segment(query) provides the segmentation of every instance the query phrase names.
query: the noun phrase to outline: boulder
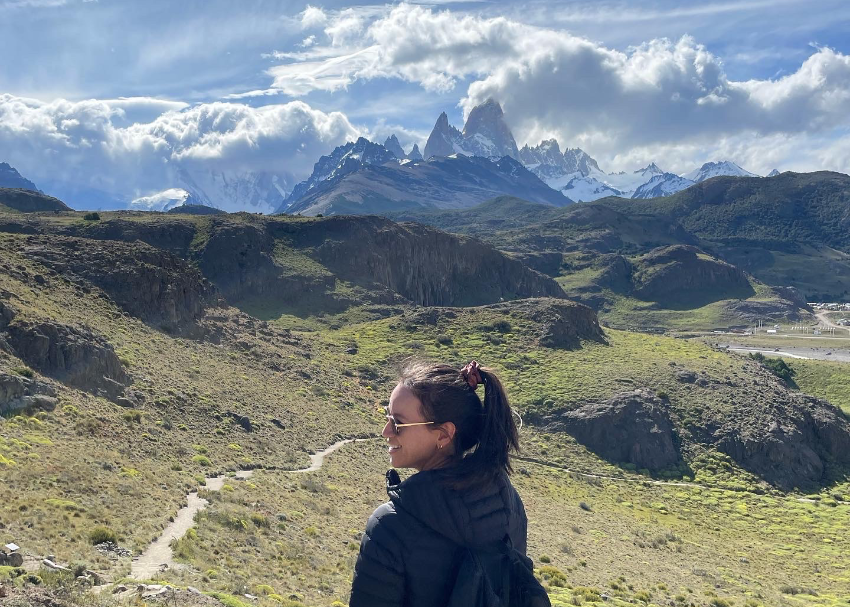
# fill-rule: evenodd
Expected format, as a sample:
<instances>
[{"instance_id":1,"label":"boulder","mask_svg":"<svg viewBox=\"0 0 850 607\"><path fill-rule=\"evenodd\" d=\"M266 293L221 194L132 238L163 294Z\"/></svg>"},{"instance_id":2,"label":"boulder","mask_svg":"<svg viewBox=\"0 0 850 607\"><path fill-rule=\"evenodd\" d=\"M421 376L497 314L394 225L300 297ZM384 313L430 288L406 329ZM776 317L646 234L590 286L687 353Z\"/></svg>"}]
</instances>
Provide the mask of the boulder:
<instances>
[{"instance_id":1,"label":"boulder","mask_svg":"<svg viewBox=\"0 0 850 607\"><path fill-rule=\"evenodd\" d=\"M732 418L713 432L717 447L742 466L783 490L801 489L814 490L825 483L829 464L850 465L850 424L842 412L826 401L803 394L789 392L783 401L769 409L758 413L754 412L745 420Z\"/></svg>"},{"instance_id":2,"label":"boulder","mask_svg":"<svg viewBox=\"0 0 850 607\"><path fill-rule=\"evenodd\" d=\"M547 430L568 432L579 442L604 459L616 463L632 463L638 468L645 468L651 471L658 471L677 465L681 459L678 439L668 413L668 406L649 389L643 388L618 394L603 402L588 404L574 410L557 413L544 419L548 423Z\"/></svg>"},{"instance_id":3,"label":"boulder","mask_svg":"<svg viewBox=\"0 0 850 607\"><path fill-rule=\"evenodd\" d=\"M101 336L86 328L71 326L48 320L11 323L7 328L10 343L18 357L25 361L31 367L66 384L113 399L117 398L132 381L109 343Z\"/></svg>"},{"instance_id":4,"label":"boulder","mask_svg":"<svg viewBox=\"0 0 850 607\"><path fill-rule=\"evenodd\" d=\"M46 382L21 376L17 374L0 370L0 413L4 414L23 409L38 409L52 411L57 406L56 393L52 385Z\"/></svg>"}]
</instances>

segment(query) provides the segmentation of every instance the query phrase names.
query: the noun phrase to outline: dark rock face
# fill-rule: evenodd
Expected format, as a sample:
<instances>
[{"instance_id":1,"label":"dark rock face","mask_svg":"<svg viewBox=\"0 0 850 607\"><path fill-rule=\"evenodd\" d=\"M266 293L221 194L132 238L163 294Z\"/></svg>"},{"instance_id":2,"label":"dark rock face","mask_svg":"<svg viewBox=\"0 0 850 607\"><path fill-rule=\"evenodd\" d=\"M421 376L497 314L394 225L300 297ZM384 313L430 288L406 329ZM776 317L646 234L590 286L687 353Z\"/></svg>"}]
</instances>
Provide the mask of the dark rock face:
<instances>
[{"instance_id":1,"label":"dark rock face","mask_svg":"<svg viewBox=\"0 0 850 607\"><path fill-rule=\"evenodd\" d=\"M20 376L0 370L0 415L23 409L38 409L50 411L54 409L57 403L55 390L50 384L43 381Z\"/></svg>"},{"instance_id":2,"label":"dark rock face","mask_svg":"<svg viewBox=\"0 0 850 607\"><path fill-rule=\"evenodd\" d=\"M76 276L103 290L123 309L147 323L171 332L191 335L197 331L196 322L202 317L205 307L214 304L217 299L214 289L196 270L178 257L139 242L97 241L56 237L37 241L25 248L24 254L67 277Z\"/></svg>"},{"instance_id":3,"label":"dark rock face","mask_svg":"<svg viewBox=\"0 0 850 607\"><path fill-rule=\"evenodd\" d=\"M9 342L17 355L31 367L62 382L90 392L101 394L111 399L117 398L132 381L131 377L127 374L112 347L104 338L87 329L62 324L52 321L13 323L8 326Z\"/></svg>"},{"instance_id":4,"label":"dark rock face","mask_svg":"<svg viewBox=\"0 0 850 607\"><path fill-rule=\"evenodd\" d=\"M680 461L679 442L668 413L666 404L647 389L640 389L618 394L603 402L586 405L578 409L551 416L545 419L549 422L548 431L564 431L575 437L577 441L608 461L633 463L637 467L657 471L676 465Z\"/></svg>"},{"instance_id":5,"label":"dark rock face","mask_svg":"<svg viewBox=\"0 0 850 607\"><path fill-rule=\"evenodd\" d=\"M34 191L29 189L9 188L0 188L0 204L25 213L32 212L55 211L70 211L72 209L59 199L49 196L38 191Z\"/></svg>"},{"instance_id":6,"label":"dark rock face","mask_svg":"<svg viewBox=\"0 0 850 607\"><path fill-rule=\"evenodd\" d=\"M782 489L815 489L824 483L827 465L831 463L841 465L850 463L850 424L840 411L826 401L802 394L790 393L787 400L745 424L736 424L734 420L716 431L714 437L720 450L726 453L742 466Z\"/></svg>"},{"instance_id":7,"label":"dark rock face","mask_svg":"<svg viewBox=\"0 0 850 607\"><path fill-rule=\"evenodd\" d=\"M340 277L358 284L381 285L420 305L431 306L470 306L526 297L565 297L563 291L555 281L528 268L488 245L475 240L458 237L418 224L397 224L378 217L334 217L307 224L294 236L295 245L313 248L312 256Z\"/></svg>"},{"instance_id":8,"label":"dark rock face","mask_svg":"<svg viewBox=\"0 0 850 607\"><path fill-rule=\"evenodd\" d=\"M605 336L598 322L596 313L586 305L566 300L547 297L521 300L505 304L496 304L488 308L507 308L518 311L540 326L539 339L540 346L558 349L574 349L580 347L582 340L605 342Z\"/></svg>"},{"instance_id":9,"label":"dark rock face","mask_svg":"<svg viewBox=\"0 0 850 607\"><path fill-rule=\"evenodd\" d=\"M15 168L4 162L0 162L0 188L11 188L31 190L38 192L39 190L33 182L23 177Z\"/></svg>"},{"instance_id":10,"label":"dark rock face","mask_svg":"<svg viewBox=\"0 0 850 607\"><path fill-rule=\"evenodd\" d=\"M710 258L695 247L684 245L675 245L653 250L638 260L632 278L634 295L642 300L665 302L677 307L681 305L697 307L721 299L736 298L745 299L755 294L744 272L736 267L716 259Z\"/></svg>"},{"instance_id":11,"label":"dark rock face","mask_svg":"<svg viewBox=\"0 0 850 607\"><path fill-rule=\"evenodd\" d=\"M196 227L191 223L179 220L142 222L117 218L106 221L97 222L82 229L70 229L66 234L70 236L77 236L89 239L122 241L128 243L139 241L143 242L155 248L164 250L181 257L187 256L196 233Z\"/></svg>"},{"instance_id":12,"label":"dark rock face","mask_svg":"<svg viewBox=\"0 0 850 607\"><path fill-rule=\"evenodd\" d=\"M811 308L804 302L804 307L783 297L778 299L759 301L735 301L725 304L724 308L733 314L741 318L744 323L754 323L760 320L764 321L799 320L812 317L802 310Z\"/></svg>"}]
</instances>

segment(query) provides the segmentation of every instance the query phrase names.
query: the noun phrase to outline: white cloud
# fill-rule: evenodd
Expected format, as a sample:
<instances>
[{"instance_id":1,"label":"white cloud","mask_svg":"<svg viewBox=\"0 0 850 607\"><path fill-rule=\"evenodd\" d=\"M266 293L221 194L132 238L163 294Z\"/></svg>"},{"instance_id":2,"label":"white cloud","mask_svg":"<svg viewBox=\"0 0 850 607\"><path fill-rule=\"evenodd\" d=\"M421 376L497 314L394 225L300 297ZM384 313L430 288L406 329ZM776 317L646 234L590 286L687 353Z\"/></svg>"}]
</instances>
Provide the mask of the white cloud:
<instances>
[{"instance_id":1,"label":"white cloud","mask_svg":"<svg viewBox=\"0 0 850 607\"><path fill-rule=\"evenodd\" d=\"M60 99L49 103L0 94L0 156L37 184L42 180L59 181L81 187L95 187L117 197L127 200L177 186L176 177L180 171L263 171L300 178L306 177L317 157L360 134L340 112L325 113L299 101L256 108L234 103L212 103L177 109L182 105L142 98L112 101L96 100L73 102ZM159 105L164 111L149 121L117 126L129 112L147 111Z\"/></svg>"},{"instance_id":2,"label":"white cloud","mask_svg":"<svg viewBox=\"0 0 850 607\"><path fill-rule=\"evenodd\" d=\"M305 10L301 14L301 25L302 29L311 29L324 26L327 21L327 16L323 9L321 8L308 5Z\"/></svg>"},{"instance_id":3,"label":"white cloud","mask_svg":"<svg viewBox=\"0 0 850 607\"><path fill-rule=\"evenodd\" d=\"M793 141L807 149L805 141L833 141L839 129L850 126L850 57L828 48L816 48L795 72L776 79L736 81L727 76L722 60L688 35L677 40L655 39L621 51L561 30L532 26L504 17L489 18L405 4L385 8L379 15L350 10L328 15L327 44L317 44L300 56L288 54L289 63L270 69L274 87L296 97L316 90L337 91L357 80L395 78L418 84L427 90L445 93L463 85L468 88L461 103L465 113L491 96L501 103L519 144L555 135L565 147L579 145L616 166L629 154L637 156L650 149L670 159L663 150L680 150L685 146L720 152L760 148L757 142ZM738 4L718 3L685 10L690 17L703 11L721 13L740 9ZM765 2L757 0L745 4L750 11ZM641 15L626 15L632 21Z\"/></svg>"}]
</instances>

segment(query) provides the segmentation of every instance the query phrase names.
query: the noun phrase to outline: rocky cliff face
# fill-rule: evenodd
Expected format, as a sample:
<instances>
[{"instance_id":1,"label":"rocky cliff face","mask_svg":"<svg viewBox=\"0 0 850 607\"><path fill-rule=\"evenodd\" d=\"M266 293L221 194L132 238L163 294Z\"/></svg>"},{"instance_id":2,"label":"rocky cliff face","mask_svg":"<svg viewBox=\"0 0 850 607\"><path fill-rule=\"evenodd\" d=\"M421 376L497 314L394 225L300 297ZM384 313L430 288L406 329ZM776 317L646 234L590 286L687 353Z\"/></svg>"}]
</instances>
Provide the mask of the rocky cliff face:
<instances>
[{"instance_id":1,"label":"rocky cliff face","mask_svg":"<svg viewBox=\"0 0 850 607\"><path fill-rule=\"evenodd\" d=\"M642 300L665 302L672 306L683 305L691 305L695 307L717 300L734 298L745 299L755 294L744 272L732 265L710 257L695 247L682 245L656 249L636 260L632 281L632 291L635 296Z\"/></svg>"},{"instance_id":2,"label":"rocky cliff face","mask_svg":"<svg viewBox=\"0 0 850 607\"><path fill-rule=\"evenodd\" d=\"M67 279L84 281L104 291L118 306L147 323L174 333L195 334L198 330L197 321L202 317L204 309L218 300L215 291L199 272L178 257L140 242L101 241L52 236L48 238L31 238L23 250L24 255L63 275Z\"/></svg>"},{"instance_id":3,"label":"rocky cliff face","mask_svg":"<svg viewBox=\"0 0 850 607\"><path fill-rule=\"evenodd\" d=\"M427 159L436 156L448 156L463 150L456 148L455 143L462 139L462 135L460 131L449 124L447 114L443 111L438 118L426 143L424 151L424 158Z\"/></svg>"},{"instance_id":4,"label":"rocky cliff face","mask_svg":"<svg viewBox=\"0 0 850 607\"><path fill-rule=\"evenodd\" d=\"M572 435L577 441L607 460L616 463L627 463L653 471L660 471L678 464L681 460L679 442L668 412L669 405L657 397L650 389L640 389L634 391L618 394L601 403L590 403L578 409L549 416L545 421L549 431L563 431Z\"/></svg>"},{"instance_id":5,"label":"rocky cliff face","mask_svg":"<svg viewBox=\"0 0 850 607\"><path fill-rule=\"evenodd\" d=\"M726 453L745 468L755 472L773 484L785 490L800 489L814 489L824 483L827 464L847 465L850 461L850 423L838 409L825 401L802 394L788 394L787 398L780 400L770 409L748 413L749 419L744 420L739 416L729 420L714 431L714 437L720 450Z\"/></svg>"},{"instance_id":6,"label":"rocky cliff face","mask_svg":"<svg viewBox=\"0 0 850 607\"><path fill-rule=\"evenodd\" d=\"M8 340L16 355L33 368L66 384L113 399L119 398L125 387L131 383L131 377L127 374L112 347L105 339L86 328L66 325L53 321L44 320L35 322L14 322L7 327Z\"/></svg>"},{"instance_id":7,"label":"rocky cliff face","mask_svg":"<svg viewBox=\"0 0 850 607\"><path fill-rule=\"evenodd\" d=\"M396 224L386 219L374 217L334 217L318 222L290 225L299 229L290 234L294 246L312 248L311 256L341 278L363 285L379 284L418 304L429 306L460 306L479 305L505 299L528 297L564 297L562 290L555 281L532 270L479 241L457 237L435 229L415 224Z\"/></svg>"}]
</instances>

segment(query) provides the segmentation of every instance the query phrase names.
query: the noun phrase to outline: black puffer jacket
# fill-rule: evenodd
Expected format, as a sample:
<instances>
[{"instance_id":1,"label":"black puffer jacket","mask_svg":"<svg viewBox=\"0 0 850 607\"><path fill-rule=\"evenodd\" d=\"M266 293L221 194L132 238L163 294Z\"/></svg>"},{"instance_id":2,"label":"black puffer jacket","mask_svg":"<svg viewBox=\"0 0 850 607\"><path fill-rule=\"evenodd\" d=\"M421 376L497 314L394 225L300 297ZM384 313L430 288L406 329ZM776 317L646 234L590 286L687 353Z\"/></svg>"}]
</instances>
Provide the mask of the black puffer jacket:
<instances>
[{"instance_id":1,"label":"black puffer jacket","mask_svg":"<svg viewBox=\"0 0 850 607\"><path fill-rule=\"evenodd\" d=\"M353 581L350 607L443 607L455 581L455 570L461 555L458 545L475 547L501 540L508 535L514 548L525 555L527 536L527 519L522 501L506 475L500 476L495 483L474 491L459 491L446 487L442 481L444 470L420 471L401 483L395 469L387 472L387 491L391 501L378 507L369 519L362 541Z\"/></svg>"}]
</instances>

